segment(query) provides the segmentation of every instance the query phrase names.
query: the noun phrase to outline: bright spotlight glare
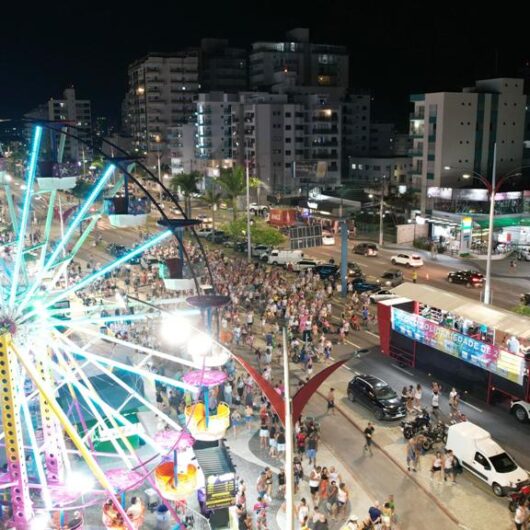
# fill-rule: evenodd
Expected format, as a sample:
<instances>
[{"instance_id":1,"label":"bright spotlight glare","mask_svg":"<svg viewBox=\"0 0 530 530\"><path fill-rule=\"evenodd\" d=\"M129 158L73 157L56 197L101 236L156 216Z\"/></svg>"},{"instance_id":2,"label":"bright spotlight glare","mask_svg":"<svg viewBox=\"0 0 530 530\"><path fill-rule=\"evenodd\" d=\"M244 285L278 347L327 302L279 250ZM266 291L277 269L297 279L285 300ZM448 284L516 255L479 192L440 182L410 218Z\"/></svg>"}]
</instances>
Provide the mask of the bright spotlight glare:
<instances>
[{"instance_id":1,"label":"bright spotlight glare","mask_svg":"<svg viewBox=\"0 0 530 530\"><path fill-rule=\"evenodd\" d=\"M65 485L68 490L79 492L82 495L90 493L93 489L95 484L93 477L85 473L73 471L66 480Z\"/></svg>"},{"instance_id":2,"label":"bright spotlight glare","mask_svg":"<svg viewBox=\"0 0 530 530\"><path fill-rule=\"evenodd\" d=\"M42 513L37 515L31 520L30 525L30 530L45 530L49 528L49 517L46 513Z\"/></svg>"},{"instance_id":3,"label":"bright spotlight glare","mask_svg":"<svg viewBox=\"0 0 530 530\"><path fill-rule=\"evenodd\" d=\"M198 356L205 355L211 351L212 345L212 340L210 336L202 333L194 336L188 342L188 353L192 356Z\"/></svg>"},{"instance_id":4,"label":"bright spotlight glare","mask_svg":"<svg viewBox=\"0 0 530 530\"><path fill-rule=\"evenodd\" d=\"M47 309L44 305L39 299L38 301L36 301L34 305L36 313L40 319L45 319L48 317L48 313Z\"/></svg>"},{"instance_id":5,"label":"bright spotlight glare","mask_svg":"<svg viewBox=\"0 0 530 530\"><path fill-rule=\"evenodd\" d=\"M174 344L181 344L188 340L191 333L191 329L189 321L181 315L177 314L169 314L164 316L161 323L160 332L162 337L166 342L170 342Z\"/></svg>"}]
</instances>

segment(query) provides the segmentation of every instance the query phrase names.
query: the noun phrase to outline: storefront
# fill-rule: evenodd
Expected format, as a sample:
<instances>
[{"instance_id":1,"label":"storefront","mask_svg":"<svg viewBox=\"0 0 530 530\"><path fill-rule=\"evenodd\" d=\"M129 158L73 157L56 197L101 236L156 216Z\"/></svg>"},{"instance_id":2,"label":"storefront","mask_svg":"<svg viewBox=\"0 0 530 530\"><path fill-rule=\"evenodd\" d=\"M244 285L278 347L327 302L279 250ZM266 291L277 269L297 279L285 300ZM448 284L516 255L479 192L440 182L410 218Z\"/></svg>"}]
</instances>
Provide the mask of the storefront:
<instances>
[{"instance_id":1,"label":"storefront","mask_svg":"<svg viewBox=\"0 0 530 530\"><path fill-rule=\"evenodd\" d=\"M530 400L528 373L530 357L530 319L476 302L467 298L428 286L404 283L393 290L400 298L378 303L378 318L382 352L394 358L402 364L418 368L474 396L489 402L494 391L518 399Z\"/></svg>"}]
</instances>

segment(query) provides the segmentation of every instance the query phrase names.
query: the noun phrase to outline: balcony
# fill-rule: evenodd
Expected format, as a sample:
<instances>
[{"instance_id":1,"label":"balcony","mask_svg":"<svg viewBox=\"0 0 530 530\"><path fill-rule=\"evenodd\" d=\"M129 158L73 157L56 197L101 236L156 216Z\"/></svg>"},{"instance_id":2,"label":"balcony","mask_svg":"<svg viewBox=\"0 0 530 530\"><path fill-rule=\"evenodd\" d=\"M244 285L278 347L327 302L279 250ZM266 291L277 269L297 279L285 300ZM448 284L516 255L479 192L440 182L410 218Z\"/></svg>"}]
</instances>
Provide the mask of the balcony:
<instances>
[{"instance_id":1,"label":"balcony","mask_svg":"<svg viewBox=\"0 0 530 530\"><path fill-rule=\"evenodd\" d=\"M335 147L339 144L337 140L330 140L328 141L317 142L313 141L312 146L313 148L326 147ZM301 139L297 139L297 141L301 141Z\"/></svg>"},{"instance_id":2,"label":"balcony","mask_svg":"<svg viewBox=\"0 0 530 530\"><path fill-rule=\"evenodd\" d=\"M338 134L338 128L336 127L331 127L329 128L313 128L312 130L312 134Z\"/></svg>"},{"instance_id":3,"label":"balcony","mask_svg":"<svg viewBox=\"0 0 530 530\"><path fill-rule=\"evenodd\" d=\"M420 121L425 119L424 114L420 113L410 113L409 116L409 120L412 121L412 120L416 121Z\"/></svg>"},{"instance_id":4,"label":"balcony","mask_svg":"<svg viewBox=\"0 0 530 530\"><path fill-rule=\"evenodd\" d=\"M335 152L336 153L321 152L317 151L313 151L312 158L317 159L326 160L335 159L339 158L339 155Z\"/></svg>"},{"instance_id":5,"label":"balcony","mask_svg":"<svg viewBox=\"0 0 530 530\"><path fill-rule=\"evenodd\" d=\"M409 149L408 152L408 156L411 157L422 157L423 155L423 151L418 149Z\"/></svg>"}]
</instances>

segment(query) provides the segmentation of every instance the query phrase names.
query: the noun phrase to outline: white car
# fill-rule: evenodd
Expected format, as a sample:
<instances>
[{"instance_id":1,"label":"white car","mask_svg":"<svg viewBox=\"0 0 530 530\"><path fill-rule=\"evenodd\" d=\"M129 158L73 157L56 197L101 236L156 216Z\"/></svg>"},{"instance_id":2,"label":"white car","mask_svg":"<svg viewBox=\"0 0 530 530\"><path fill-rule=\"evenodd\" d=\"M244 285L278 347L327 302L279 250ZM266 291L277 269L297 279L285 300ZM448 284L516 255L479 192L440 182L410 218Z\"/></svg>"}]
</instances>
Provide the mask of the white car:
<instances>
[{"instance_id":1,"label":"white car","mask_svg":"<svg viewBox=\"0 0 530 530\"><path fill-rule=\"evenodd\" d=\"M213 229L211 228L201 228L195 231L198 237L206 238L207 237L213 233Z\"/></svg>"},{"instance_id":2,"label":"white car","mask_svg":"<svg viewBox=\"0 0 530 530\"><path fill-rule=\"evenodd\" d=\"M322 235L322 244L326 246L331 245L335 245L335 238L333 234L328 232L323 232Z\"/></svg>"},{"instance_id":3,"label":"white car","mask_svg":"<svg viewBox=\"0 0 530 530\"><path fill-rule=\"evenodd\" d=\"M420 255L413 254L399 254L391 257L391 263L394 265L403 265L409 267L419 267L423 266L423 261Z\"/></svg>"},{"instance_id":4,"label":"white car","mask_svg":"<svg viewBox=\"0 0 530 530\"><path fill-rule=\"evenodd\" d=\"M517 420L523 423L530 421L530 403L522 400L512 401L511 406L510 412L515 416Z\"/></svg>"},{"instance_id":5,"label":"white car","mask_svg":"<svg viewBox=\"0 0 530 530\"><path fill-rule=\"evenodd\" d=\"M398 296L391 291L386 289L383 289L373 294L369 297L371 303L374 304L378 302L390 299L397 298Z\"/></svg>"},{"instance_id":6,"label":"white car","mask_svg":"<svg viewBox=\"0 0 530 530\"><path fill-rule=\"evenodd\" d=\"M268 206L264 205L260 205L256 203L250 203L249 206L249 212L252 214L258 214L262 215L268 212L269 208Z\"/></svg>"},{"instance_id":7,"label":"white car","mask_svg":"<svg viewBox=\"0 0 530 530\"><path fill-rule=\"evenodd\" d=\"M319 264L321 262L311 259L304 259L292 264L292 270L296 272L304 271L308 269L311 269Z\"/></svg>"},{"instance_id":8,"label":"white car","mask_svg":"<svg viewBox=\"0 0 530 530\"><path fill-rule=\"evenodd\" d=\"M203 224L211 224L213 221L212 217L209 216L204 214L200 214L196 216L196 219L200 220Z\"/></svg>"}]
</instances>

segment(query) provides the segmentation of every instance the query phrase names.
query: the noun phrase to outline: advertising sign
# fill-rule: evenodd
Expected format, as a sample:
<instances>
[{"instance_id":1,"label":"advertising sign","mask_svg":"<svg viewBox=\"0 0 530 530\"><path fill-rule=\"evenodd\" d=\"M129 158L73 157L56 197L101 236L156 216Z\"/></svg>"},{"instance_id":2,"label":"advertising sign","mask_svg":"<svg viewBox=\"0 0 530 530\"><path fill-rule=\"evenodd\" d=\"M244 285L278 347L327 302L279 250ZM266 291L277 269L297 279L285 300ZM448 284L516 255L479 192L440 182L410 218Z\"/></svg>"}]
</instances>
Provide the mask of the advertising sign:
<instances>
[{"instance_id":1,"label":"advertising sign","mask_svg":"<svg viewBox=\"0 0 530 530\"><path fill-rule=\"evenodd\" d=\"M524 371L524 357L506 352L495 345L485 343L453 330L439 325L419 315L411 313L392 307L392 329L397 332L414 340L479 367L518 384L522 384Z\"/></svg>"},{"instance_id":2,"label":"advertising sign","mask_svg":"<svg viewBox=\"0 0 530 530\"><path fill-rule=\"evenodd\" d=\"M215 509L232 506L235 502L236 491L235 478L235 473L230 472L219 475L208 475L206 482L206 506L210 509Z\"/></svg>"}]
</instances>

